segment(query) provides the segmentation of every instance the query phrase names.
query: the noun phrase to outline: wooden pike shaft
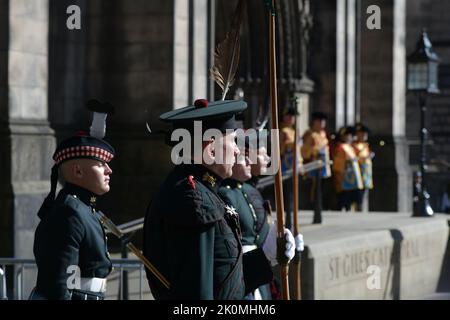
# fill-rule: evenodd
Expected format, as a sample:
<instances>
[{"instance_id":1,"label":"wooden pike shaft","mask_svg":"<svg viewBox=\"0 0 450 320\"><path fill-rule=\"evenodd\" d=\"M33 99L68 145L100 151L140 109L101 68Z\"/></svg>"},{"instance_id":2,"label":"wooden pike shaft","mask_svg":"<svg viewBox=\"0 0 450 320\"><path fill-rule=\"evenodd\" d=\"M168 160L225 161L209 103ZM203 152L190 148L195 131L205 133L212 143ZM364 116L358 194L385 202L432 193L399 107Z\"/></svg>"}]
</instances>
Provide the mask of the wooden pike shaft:
<instances>
[{"instance_id":1,"label":"wooden pike shaft","mask_svg":"<svg viewBox=\"0 0 450 320\"><path fill-rule=\"evenodd\" d=\"M293 188L293 229L294 237L296 237L299 233L298 211L299 205L298 201L299 197L298 182L298 168L297 164L299 160L298 147L298 134L299 134L297 117L296 115L295 128L294 146L293 165L293 174L292 178ZM301 289L300 266L300 260L294 261L293 266L294 285L293 292L295 300L301 300ZM301 254L301 253L296 251L296 254Z\"/></svg>"},{"instance_id":2,"label":"wooden pike shaft","mask_svg":"<svg viewBox=\"0 0 450 320\"><path fill-rule=\"evenodd\" d=\"M271 108L271 120L272 128L278 133L278 116L277 93L277 81L276 58L275 26L275 16L271 10L269 10L269 46L270 50L269 54L270 58L270 86ZM283 200L282 177L281 167L280 167L275 176L275 190L276 208L277 220L278 238L284 238L284 209ZM281 278L280 278L282 289L282 300L289 300L288 266L287 264L280 264L280 268ZM276 143L275 153L277 154L271 156L276 158L279 164L281 163L279 142L278 136L272 141ZM275 8L276 1L272 0L272 8Z\"/></svg>"},{"instance_id":3,"label":"wooden pike shaft","mask_svg":"<svg viewBox=\"0 0 450 320\"><path fill-rule=\"evenodd\" d=\"M104 226L119 239L123 241L126 240L126 244L129 250L133 252L141 261L165 287L168 289L170 288L170 284L168 280L158 271L156 267L153 266L137 247L135 247L133 243L129 242L125 237L125 234L105 215L100 211L95 211L98 217Z\"/></svg>"},{"instance_id":4,"label":"wooden pike shaft","mask_svg":"<svg viewBox=\"0 0 450 320\"><path fill-rule=\"evenodd\" d=\"M168 290L170 288L170 284L166 278L161 274L159 272L146 258L137 247L135 247L133 243L129 242L127 244L128 249L134 253L143 263L160 281Z\"/></svg>"}]
</instances>

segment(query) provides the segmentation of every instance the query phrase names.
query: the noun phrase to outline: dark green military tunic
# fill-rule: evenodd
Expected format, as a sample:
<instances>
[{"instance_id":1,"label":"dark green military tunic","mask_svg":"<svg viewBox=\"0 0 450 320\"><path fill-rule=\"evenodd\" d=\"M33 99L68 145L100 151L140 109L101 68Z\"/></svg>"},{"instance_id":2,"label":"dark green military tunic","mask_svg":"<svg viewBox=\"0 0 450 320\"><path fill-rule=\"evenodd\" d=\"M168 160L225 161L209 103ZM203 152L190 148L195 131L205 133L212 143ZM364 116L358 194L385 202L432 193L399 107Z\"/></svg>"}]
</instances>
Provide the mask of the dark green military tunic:
<instances>
[{"instance_id":1,"label":"dark green military tunic","mask_svg":"<svg viewBox=\"0 0 450 320\"><path fill-rule=\"evenodd\" d=\"M78 290L70 290L67 286L68 277L74 274L68 266L79 266L82 278L105 278L112 271L112 266L107 249L106 236L103 227L98 219L94 214L95 200L95 195L83 188L67 183L61 191L50 208L40 213L41 220L36 230L34 244L34 253L38 269L37 283L35 291L37 295L47 299L74 299L81 294L89 293L89 298L98 296L103 297L101 293L95 294Z\"/></svg>"},{"instance_id":2,"label":"dark green military tunic","mask_svg":"<svg viewBox=\"0 0 450 320\"><path fill-rule=\"evenodd\" d=\"M243 257L241 243L241 238L238 214L220 199L217 193L220 186L221 179L201 165L179 165L174 168L151 203L147 212L144 224L144 256L170 281L170 289L166 289L147 269L147 275L152 293L156 299L217 299L221 300L236 299L243 299L247 291L256 288L254 283L245 283L243 271L243 264L257 263L266 257L262 253L251 256Z\"/></svg>"},{"instance_id":3,"label":"dark green military tunic","mask_svg":"<svg viewBox=\"0 0 450 320\"><path fill-rule=\"evenodd\" d=\"M242 246L255 246L260 247L264 242L267 236L270 227L267 221L267 213L264 207L264 201L260 193L255 187L248 183L242 183L232 179L228 179L223 182L219 192L219 194L224 201L235 208L239 215L242 235ZM267 284L259 287L259 290L263 299L271 299L270 286ZM264 266L256 266L256 268L264 268Z\"/></svg>"},{"instance_id":4,"label":"dark green military tunic","mask_svg":"<svg viewBox=\"0 0 450 320\"><path fill-rule=\"evenodd\" d=\"M223 182L219 192L219 194L224 201L235 208L239 215L242 235L242 245L254 245L261 246L264 242L267 236L270 227L267 221L267 211L264 207L264 201L260 193L255 187L248 183L241 183L232 179L228 179Z\"/></svg>"}]
</instances>

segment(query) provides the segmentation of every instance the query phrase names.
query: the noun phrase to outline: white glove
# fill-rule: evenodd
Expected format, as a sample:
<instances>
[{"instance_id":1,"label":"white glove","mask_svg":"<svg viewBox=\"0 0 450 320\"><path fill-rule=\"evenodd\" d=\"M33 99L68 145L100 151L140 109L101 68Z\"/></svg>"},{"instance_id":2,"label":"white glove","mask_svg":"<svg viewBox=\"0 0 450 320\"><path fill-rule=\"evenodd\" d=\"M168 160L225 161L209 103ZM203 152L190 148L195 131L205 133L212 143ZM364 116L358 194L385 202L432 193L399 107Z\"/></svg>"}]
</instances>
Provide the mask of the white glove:
<instances>
[{"instance_id":1,"label":"white glove","mask_svg":"<svg viewBox=\"0 0 450 320\"><path fill-rule=\"evenodd\" d=\"M296 250L300 252L304 251L304 241L303 236L302 234L298 234L295 238L295 242Z\"/></svg>"},{"instance_id":2,"label":"white glove","mask_svg":"<svg viewBox=\"0 0 450 320\"><path fill-rule=\"evenodd\" d=\"M278 265L277 256L277 226L275 223L271 225L269 232L265 241L263 245L262 244L262 249L272 266ZM286 241L286 245L284 253L286 257L287 257L289 261L294 257L295 253L295 240L290 230L284 228L284 233Z\"/></svg>"}]
</instances>

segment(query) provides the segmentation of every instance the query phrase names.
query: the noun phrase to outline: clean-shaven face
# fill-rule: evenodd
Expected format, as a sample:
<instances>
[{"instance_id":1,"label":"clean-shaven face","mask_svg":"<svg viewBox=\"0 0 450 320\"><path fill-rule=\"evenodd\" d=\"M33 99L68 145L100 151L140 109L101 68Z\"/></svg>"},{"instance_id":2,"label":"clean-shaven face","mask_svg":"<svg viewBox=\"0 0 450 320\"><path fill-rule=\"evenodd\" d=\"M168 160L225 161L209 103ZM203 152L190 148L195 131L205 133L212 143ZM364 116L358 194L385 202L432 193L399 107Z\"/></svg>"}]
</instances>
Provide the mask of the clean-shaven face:
<instances>
[{"instance_id":1,"label":"clean-shaven face","mask_svg":"<svg viewBox=\"0 0 450 320\"><path fill-rule=\"evenodd\" d=\"M217 174L223 178L228 178L232 176L232 171L234 163L235 165L236 158L240 153L236 143L236 132L230 132L220 137L214 141L214 146L215 162L213 166L214 170Z\"/></svg>"},{"instance_id":2,"label":"clean-shaven face","mask_svg":"<svg viewBox=\"0 0 450 320\"><path fill-rule=\"evenodd\" d=\"M237 160L232 169L232 178L238 181L243 182L247 181L247 180L251 179L252 175L251 170L251 163L248 154L244 156L238 156ZM242 155L242 150L241 153Z\"/></svg>"},{"instance_id":3,"label":"clean-shaven face","mask_svg":"<svg viewBox=\"0 0 450 320\"><path fill-rule=\"evenodd\" d=\"M270 160L270 158L267 153L267 149L264 147L260 147L258 150L257 158L257 162L255 164L251 164L251 174L256 177L259 176L266 174L268 165Z\"/></svg>"},{"instance_id":4,"label":"clean-shaven face","mask_svg":"<svg viewBox=\"0 0 450 320\"><path fill-rule=\"evenodd\" d=\"M97 195L102 195L106 193L110 190L109 182L112 171L108 164L104 162L92 159L77 159L74 165L76 166L75 171L74 177L75 181L70 181L88 190Z\"/></svg>"}]
</instances>

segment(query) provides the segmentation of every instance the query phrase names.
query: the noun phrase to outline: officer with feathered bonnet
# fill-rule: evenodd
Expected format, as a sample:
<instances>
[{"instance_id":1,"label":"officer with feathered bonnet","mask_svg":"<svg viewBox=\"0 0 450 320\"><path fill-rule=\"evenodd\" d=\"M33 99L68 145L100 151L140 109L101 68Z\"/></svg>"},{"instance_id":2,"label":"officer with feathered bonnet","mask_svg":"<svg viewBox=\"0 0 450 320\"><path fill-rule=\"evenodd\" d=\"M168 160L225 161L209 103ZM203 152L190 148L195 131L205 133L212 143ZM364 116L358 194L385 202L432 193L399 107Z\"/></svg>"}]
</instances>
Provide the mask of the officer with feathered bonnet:
<instances>
[{"instance_id":1,"label":"officer with feathered bonnet","mask_svg":"<svg viewBox=\"0 0 450 320\"><path fill-rule=\"evenodd\" d=\"M277 260L276 238L272 238L260 248L247 253L243 251L241 230L239 216L235 208L224 202L220 197L218 192L224 180L232 176L232 168L240 151L236 144L236 124L235 115L244 111L248 105L243 101L229 100L209 102L201 98L192 105L162 114L159 119L172 124L172 137L179 137L184 133L194 148L190 150L183 150L183 163L177 164L163 183L158 193L154 196L147 212L144 224L144 254L170 282L170 287L166 288L152 273L146 272L153 296L157 299L190 299L221 300L242 299L261 285L269 282L272 278L271 263ZM288 241L284 251L290 251L294 244ZM201 134L202 143L196 148L194 140L198 139ZM216 129L213 137L207 134L209 129Z\"/></svg>"}]
</instances>

